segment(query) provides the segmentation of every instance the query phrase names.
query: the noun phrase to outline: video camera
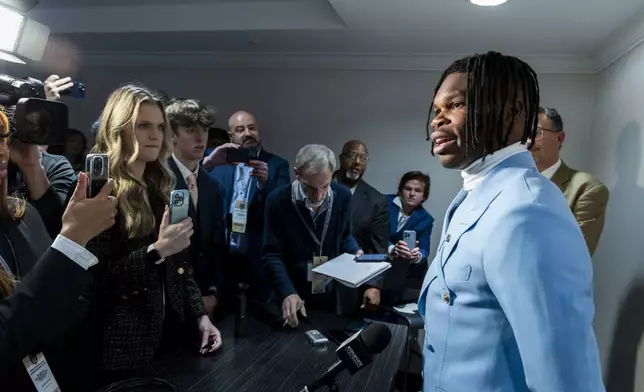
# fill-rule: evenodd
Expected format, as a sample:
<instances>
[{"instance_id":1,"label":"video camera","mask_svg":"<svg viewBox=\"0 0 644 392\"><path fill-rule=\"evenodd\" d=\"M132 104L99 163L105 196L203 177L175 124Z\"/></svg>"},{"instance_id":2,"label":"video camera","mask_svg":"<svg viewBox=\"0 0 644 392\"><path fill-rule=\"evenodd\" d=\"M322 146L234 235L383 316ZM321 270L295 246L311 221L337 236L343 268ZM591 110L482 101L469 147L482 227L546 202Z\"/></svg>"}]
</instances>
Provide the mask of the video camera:
<instances>
[{"instance_id":1,"label":"video camera","mask_svg":"<svg viewBox=\"0 0 644 392\"><path fill-rule=\"evenodd\" d=\"M43 82L37 79L28 77L23 79L15 78L5 74L0 74L0 105L10 109L15 106L13 110L13 118L12 137L25 144L50 145L62 145L66 143L68 126L68 107L61 102L47 100ZM73 87L67 90L58 92L62 95L68 95L78 98L83 98L85 94L85 85L76 81Z\"/></svg>"}]
</instances>

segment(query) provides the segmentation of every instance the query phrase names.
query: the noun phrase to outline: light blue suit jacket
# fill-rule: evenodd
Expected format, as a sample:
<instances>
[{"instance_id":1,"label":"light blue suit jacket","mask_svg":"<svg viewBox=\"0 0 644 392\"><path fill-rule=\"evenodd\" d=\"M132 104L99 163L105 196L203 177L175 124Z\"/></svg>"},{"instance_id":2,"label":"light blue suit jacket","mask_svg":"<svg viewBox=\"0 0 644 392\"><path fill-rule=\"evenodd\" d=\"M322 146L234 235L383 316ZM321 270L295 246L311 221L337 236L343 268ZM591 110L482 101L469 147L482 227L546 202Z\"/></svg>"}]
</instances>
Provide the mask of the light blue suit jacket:
<instances>
[{"instance_id":1,"label":"light blue suit jacket","mask_svg":"<svg viewBox=\"0 0 644 392\"><path fill-rule=\"evenodd\" d=\"M424 392L591 392L604 391L595 336L593 330L594 307L592 293L592 268L590 255L581 232L561 192L550 180L538 173L530 152L522 152L506 159L490 172L482 183L470 192L461 191L447 210L437 254L425 278L419 301L419 309L425 320L426 335L423 349L424 367Z\"/></svg>"}]
</instances>

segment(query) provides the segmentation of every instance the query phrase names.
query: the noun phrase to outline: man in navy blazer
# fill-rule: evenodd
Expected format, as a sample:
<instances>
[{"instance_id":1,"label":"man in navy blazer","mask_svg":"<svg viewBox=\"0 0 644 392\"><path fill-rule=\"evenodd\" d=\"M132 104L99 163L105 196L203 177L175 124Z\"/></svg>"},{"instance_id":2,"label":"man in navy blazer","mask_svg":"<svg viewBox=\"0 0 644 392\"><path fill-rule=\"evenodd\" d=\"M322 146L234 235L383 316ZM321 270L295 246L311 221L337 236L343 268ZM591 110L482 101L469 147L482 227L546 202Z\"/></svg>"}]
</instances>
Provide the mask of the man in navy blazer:
<instances>
[{"instance_id":1,"label":"man in navy blazer","mask_svg":"<svg viewBox=\"0 0 644 392\"><path fill-rule=\"evenodd\" d=\"M273 190L290 183L289 166L288 161L265 150L262 145L259 124L253 115L245 111L238 111L231 116L228 123L230 139L234 145L251 150L257 158L247 163L241 163L234 165L216 165L217 153L213 153L204 159L203 165L217 181L221 190L224 213L232 215L232 226L227 228L230 233L230 272L231 276L229 289L234 290L237 283L242 282L250 284L250 295L256 300L265 301L270 293L270 287L266 279L266 274L260 262L261 256L266 198Z\"/></svg>"},{"instance_id":2,"label":"man in navy blazer","mask_svg":"<svg viewBox=\"0 0 644 392\"><path fill-rule=\"evenodd\" d=\"M418 171L412 171L404 174L399 182L398 193L394 195L388 195L390 221L389 254L393 262L392 268L386 274L382 301L390 305L400 301L407 302L413 297L417 297L420 286L427 270L431 236L434 219L421 205L429 198L430 184L430 179L428 175ZM417 244L407 243L404 238L404 231L413 231L416 235ZM404 294L413 290L416 292Z\"/></svg>"},{"instance_id":3,"label":"man in navy blazer","mask_svg":"<svg viewBox=\"0 0 644 392\"><path fill-rule=\"evenodd\" d=\"M175 189L184 189L190 192L189 214L194 224L195 232L189 248L189 252L195 274L195 279L200 288L208 316L212 317L215 309L221 301L220 290L224 289L225 275L225 268L227 264L227 250L225 238L224 216L220 190L217 182L212 179L200 164L207 141L209 128L215 120L212 112L197 100L183 99L174 101L165 109L173 134L174 153L168 160L168 165L176 177Z\"/></svg>"},{"instance_id":4,"label":"man in navy blazer","mask_svg":"<svg viewBox=\"0 0 644 392\"><path fill-rule=\"evenodd\" d=\"M418 308L425 321L425 338L423 346L423 392L495 391L512 392L604 392L604 388L593 326L592 266L590 255L582 234L562 193L549 179L539 173L527 148L535 139L538 120L539 88L536 73L521 60L494 52L459 59L446 70L437 86L433 102L435 116L431 122L432 153L439 156L442 167L461 170L464 186L446 211L439 247L422 286Z\"/></svg>"}]
</instances>

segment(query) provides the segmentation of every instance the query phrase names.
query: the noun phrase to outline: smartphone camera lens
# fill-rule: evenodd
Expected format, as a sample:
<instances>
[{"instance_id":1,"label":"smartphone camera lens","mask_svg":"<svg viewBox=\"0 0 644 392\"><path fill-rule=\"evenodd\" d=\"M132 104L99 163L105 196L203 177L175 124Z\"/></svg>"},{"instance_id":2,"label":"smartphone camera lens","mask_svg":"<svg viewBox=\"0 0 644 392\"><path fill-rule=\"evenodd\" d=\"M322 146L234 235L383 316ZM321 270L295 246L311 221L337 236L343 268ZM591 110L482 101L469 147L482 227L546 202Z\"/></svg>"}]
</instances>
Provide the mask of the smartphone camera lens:
<instances>
[{"instance_id":1,"label":"smartphone camera lens","mask_svg":"<svg viewBox=\"0 0 644 392\"><path fill-rule=\"evenodd\" d=\"M102 159L97 157L98 158L94 158L92 168L93 166L93 175L96 176L101 176L103 173L103 164Z\"/></svg>"},{"instance_id":2,"label":"smartphone camera lens","mask_svg":"<svg viewBox=\"0 0 644 392\"><path fill-rule=\"evenodd\" d=\"M182 194L176 194L173 201L173 206L179 207L183 205L184 201L184 198Z\"/></svg>"}]
</instances>

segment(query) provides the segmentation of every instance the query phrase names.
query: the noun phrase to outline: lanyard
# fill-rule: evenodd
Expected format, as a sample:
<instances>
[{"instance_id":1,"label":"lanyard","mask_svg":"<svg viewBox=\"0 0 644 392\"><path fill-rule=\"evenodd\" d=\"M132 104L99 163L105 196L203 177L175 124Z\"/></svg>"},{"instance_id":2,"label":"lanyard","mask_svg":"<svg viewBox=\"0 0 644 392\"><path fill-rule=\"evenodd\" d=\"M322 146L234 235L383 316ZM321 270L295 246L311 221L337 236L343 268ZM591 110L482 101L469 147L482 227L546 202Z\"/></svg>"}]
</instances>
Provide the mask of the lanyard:
<instances>
[{"instance_id":1,"label":"lanyard","mask_svg":"<svg viewBox=\"0 0 644 392\"><path fill-rule=\"evenodd\" d=\"M242 165L243 164L241 164L237 166L238 170L238 176L242 183L242 189L244 200L248 201L249 192L253 177L252 177L251 173L253 169L251 167L248 171L248 177L247 179L245 175L246 171Z\"/></svg>"},{"instance_id":2,"label":"lanyard","mask_svg":"<svg viewBox=\"0 0 644 392\"><path fill-rule=\"evenodd\" d=\"M297 205L295 196L293 193L292 198L292 202L295 209L302 222L308 231L311 237L314 241L319 247L319 256L322 256L322 249L324 242L328 229L330 221L333 203L332 195L327 198L329 206L326 211L326 215L322 232L320 240L315 233L307 223L301 213L299 206Z\"/></svg>"}]
</instances>

